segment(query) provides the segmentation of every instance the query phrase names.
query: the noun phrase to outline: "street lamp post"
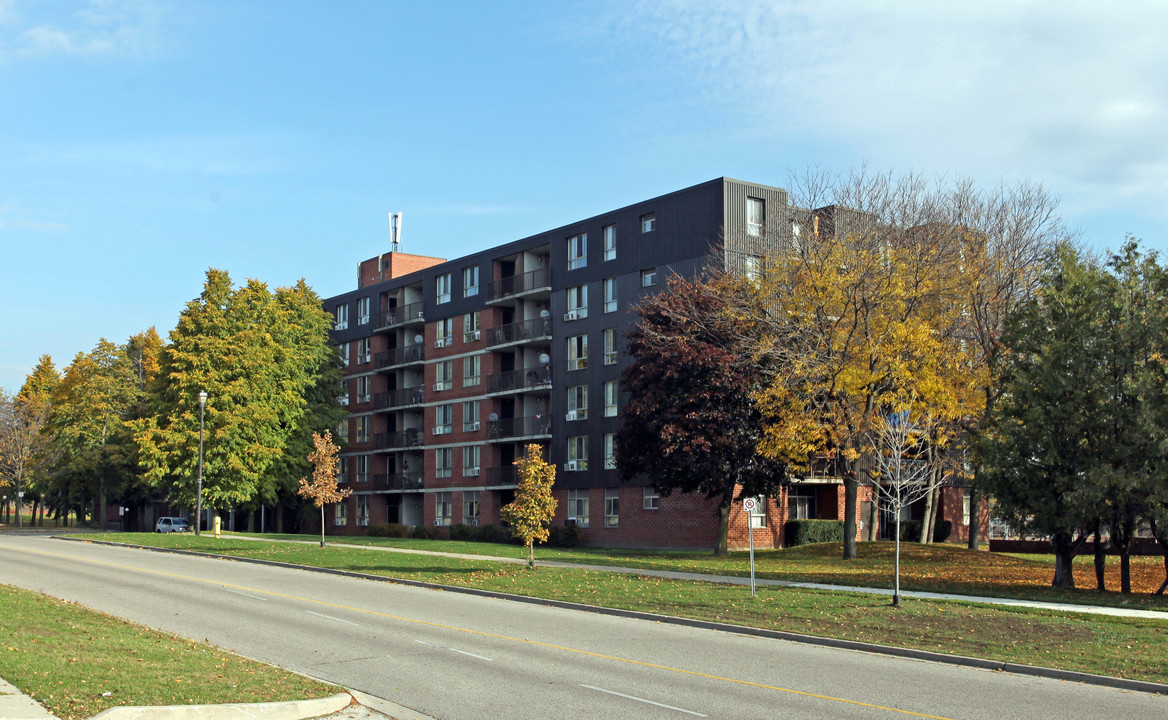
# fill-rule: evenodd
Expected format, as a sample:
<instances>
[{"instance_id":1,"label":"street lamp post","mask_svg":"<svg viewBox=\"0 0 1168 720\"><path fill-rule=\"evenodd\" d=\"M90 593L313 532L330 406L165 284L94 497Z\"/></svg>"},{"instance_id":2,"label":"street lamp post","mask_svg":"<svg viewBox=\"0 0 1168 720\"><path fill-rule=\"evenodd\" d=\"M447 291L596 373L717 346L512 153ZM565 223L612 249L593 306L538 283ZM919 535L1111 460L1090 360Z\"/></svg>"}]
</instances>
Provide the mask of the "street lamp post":
<instances>
[{"instance_id":1,"label":"street lamp post","mask_svg":"<svg viewBox=\"0 0 1168 720\"><path fill-rule=\"evenodd\" d=\"M198 458L197 490L196 513L195 532L196 536L200 535L200 529L202 510L203 464L204 417L205 406L208 395L203 389L197 394L200 410L199 453Z\"/></svg>"}]
</instances>

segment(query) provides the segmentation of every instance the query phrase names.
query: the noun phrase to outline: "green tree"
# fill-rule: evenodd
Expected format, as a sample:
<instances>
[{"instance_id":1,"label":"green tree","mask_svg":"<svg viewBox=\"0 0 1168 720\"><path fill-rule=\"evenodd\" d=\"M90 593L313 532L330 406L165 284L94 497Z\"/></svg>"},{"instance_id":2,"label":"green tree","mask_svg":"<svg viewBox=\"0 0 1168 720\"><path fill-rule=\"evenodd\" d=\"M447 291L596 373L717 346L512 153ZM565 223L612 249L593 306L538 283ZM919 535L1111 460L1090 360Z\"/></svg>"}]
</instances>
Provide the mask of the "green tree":
<instances>
[{"instance_id":1,"label":"green tree","mask_svg":"<svg viewBox=\"0 0 1168 720\"><path fill-rule=\"evenodd\" d=\"M328 338L328 318L317 296L303 283L273 293L256 279L235 290L226 272L209 269L202 294L188 304L161 355L160 366L148 415L134 424L140 463L151 483L169 489L174 500L193 505L199 428L198 391L207 391L204 500L210 508L247 507L275 499L278 482L269 471L286 450L290 439L305 416L306 392L316 383L329 353L336 353Z\"/></svg>"},{"instance_id":2,"label":"green tree","mask_svg":"<svg viewBox=\"0 0 1168 720\"><path fill-rule=\"evenodd\" d=\"M338 489L337 478L337 454L340 448L332 442L331 432L326 432L322 435L316 432L312 435L314 450L306 457L313 467L312 480L300 477L298 494L311 501L320 511L321 547L325 546L324 531L325 527L324 504L341 502L351 494L350 489Z\"/></svg>"},{"instance_id":3,"label":"green tree","mask_svg":"<svg viewBox=\"0 0 1168 720\"><path fill-rule=\"evenodd\" d=\"M748 342L758 325L759 309L751 306L753 291L746 279L720 273L703 281L670 277L666 291L646 298L635 308L639 316L629 335L627 351L633 362L622 374L622 387L629 395L616 441L617 467L624 481L645 476L663 496L674 492L701 493L714 502L719 522L714 554L726 554L730 509L736 496L773 495L785 481L784 464L758 454L762 420L752 397L768 380L766 360L751 351L759 345Z\"/></svg>"},{"instance_id":4,"label":"green tree","mask_svg":"<svg viewBox=\"0 0 1168 720\"><path fill-rule=\"evenodd\" d=\"M528 568L534 568L534 543L546 541L550 534L549 528L558 504L551 493L555 478L555 467L544 460L541 447L536 444L529 444L524 456L515 461L518 471L519 482L514 501L500 509L500 517L510 525L513 537L522 540L528 551Z\"/></svg>"}]
</instances>

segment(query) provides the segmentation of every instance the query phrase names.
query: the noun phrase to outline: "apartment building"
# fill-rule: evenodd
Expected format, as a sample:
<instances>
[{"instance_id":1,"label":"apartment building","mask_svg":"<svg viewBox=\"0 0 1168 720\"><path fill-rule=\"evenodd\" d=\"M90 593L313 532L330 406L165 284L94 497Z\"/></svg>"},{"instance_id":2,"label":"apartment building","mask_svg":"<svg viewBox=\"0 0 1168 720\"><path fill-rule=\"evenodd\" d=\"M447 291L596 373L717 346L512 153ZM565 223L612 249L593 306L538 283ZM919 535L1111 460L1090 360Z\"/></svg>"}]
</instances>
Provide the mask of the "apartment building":
<instances>
[{"instance_id":1,"label":"apartment building","mask_svg":"<svg viewBox=\"0 0 1168 720\"><path fill-rule=\"evenodd\" d=\"M353 495L327 510L328 532L361 534L369 523L444 525L498 523L500 508L513 500L517 479L513 463L531 442L541 445L556 469L557 524L576 523L588 545L712 548L718 528L715 507L703 497L678 494L660 498L650 485L621 482L615 469L614 442L624 401L619 381L626 364L624 335L636 317L630 310L644 295L661 291L671 273L690 277L712 262L747 271L761 257L793 241L801 216L780 188L720 178L453 260L404 253L397 249L359 263L357 289L324 301L335 318L334 337L346 364L347 444L342 453L341 480ZM803 483L749 515L736 508L732 518L731 546L746 545L749 527L757 547L781 546L783 523L790 517L843 517L843 491L838 479L824 478Z\"/></svg>"}]
</instances>

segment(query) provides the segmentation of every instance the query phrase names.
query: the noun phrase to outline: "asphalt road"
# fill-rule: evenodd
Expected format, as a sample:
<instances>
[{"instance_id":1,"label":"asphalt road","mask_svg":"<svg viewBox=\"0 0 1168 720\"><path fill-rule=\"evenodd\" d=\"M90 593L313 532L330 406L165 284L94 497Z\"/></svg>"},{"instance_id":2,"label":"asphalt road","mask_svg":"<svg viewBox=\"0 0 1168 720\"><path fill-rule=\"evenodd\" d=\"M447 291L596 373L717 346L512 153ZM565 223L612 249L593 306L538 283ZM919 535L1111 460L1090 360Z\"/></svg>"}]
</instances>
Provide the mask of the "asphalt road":
<instances>
[{"instance_id":1,"label":"asphalt road","mask_svg":"<svg viewBox=\"0 0 1168 720\"><path fill-rule=\"evenodd\" d=\"M50 594L193 639L201 640L398 703L436 718L782 718L947 718L951 720L1069 718L1147 719L1168 716L1168 697L671 625L259 565L33 537L0 535L0 581ZM392 569L395 556L386 553L382 569Z\"/></svg>"}]
</instances>

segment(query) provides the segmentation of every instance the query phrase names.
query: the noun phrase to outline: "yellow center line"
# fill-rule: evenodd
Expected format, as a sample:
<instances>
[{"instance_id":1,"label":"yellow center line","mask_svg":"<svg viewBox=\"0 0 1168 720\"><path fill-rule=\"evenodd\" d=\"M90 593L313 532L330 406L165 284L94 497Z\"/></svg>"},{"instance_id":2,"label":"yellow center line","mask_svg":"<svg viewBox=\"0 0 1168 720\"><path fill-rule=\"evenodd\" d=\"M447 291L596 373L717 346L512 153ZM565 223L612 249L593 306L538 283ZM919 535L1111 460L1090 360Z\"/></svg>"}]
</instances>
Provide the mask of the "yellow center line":
<instances>
[{"instance_id":1,"label":"yellow center line","mask_svg":"<svg viewBox=\"0 0 1168 720\"><path fill-rule=\"evenodd\" d=\"M543 642L454 626L324 601L219 581L64 554L24 549L18 549L24 552L51 557L70 559L105 566L219 586L236 590L245 590L266 595L410 623L550 649L685 675L780 692L800 696L879 710L932 720L954 720L950 718L831 696L689 670Z\"/></svg>"}]
</instances>

